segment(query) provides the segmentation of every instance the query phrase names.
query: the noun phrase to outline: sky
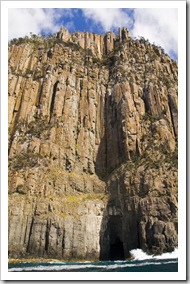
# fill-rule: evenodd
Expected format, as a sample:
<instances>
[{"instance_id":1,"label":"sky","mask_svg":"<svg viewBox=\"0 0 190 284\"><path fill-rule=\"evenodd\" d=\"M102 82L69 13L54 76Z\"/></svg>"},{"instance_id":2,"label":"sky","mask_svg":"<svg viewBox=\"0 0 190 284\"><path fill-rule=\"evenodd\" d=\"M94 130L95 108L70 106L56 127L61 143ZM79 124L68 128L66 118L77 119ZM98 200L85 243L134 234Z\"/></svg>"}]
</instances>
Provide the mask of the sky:
<instances>
[{"instance_id":1,"label":"sky","mask_svg":"<svg viewBox=\"0 0 190 284\"><path fill-rule=\"evenodd\" d=\"M84 8L80 9L70 8L65 9L57 8L56 9L50 8L9 8L8 13L8 25L9 39L21 37L28 35L31 33L48 35L49 34L58 32L61 26L66 27L70 33L77 31L86 31L103 34L108 31L118 32L118 27L127 27L129 30L132 37L143 37L151 42L161 46L173 59L177 60L178 54L178 10L174 8L137 8L133 9L111 8Z\"/></svg>"}]
</instances>

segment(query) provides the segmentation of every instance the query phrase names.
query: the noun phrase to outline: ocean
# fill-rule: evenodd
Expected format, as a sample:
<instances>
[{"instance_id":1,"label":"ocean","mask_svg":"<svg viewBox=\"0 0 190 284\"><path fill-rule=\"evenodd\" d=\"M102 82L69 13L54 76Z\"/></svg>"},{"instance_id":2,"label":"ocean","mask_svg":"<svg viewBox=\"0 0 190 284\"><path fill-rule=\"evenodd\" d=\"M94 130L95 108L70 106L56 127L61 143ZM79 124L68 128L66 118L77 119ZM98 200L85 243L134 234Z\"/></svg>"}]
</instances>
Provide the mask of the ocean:
<instances>
[{"instance_id":1,"label":"ocean","mask_svg":"<svg viewBox=\"0 0 190 284\"><path fill-rule=\"evenodd\" d=\"M11 272L178 272L178 250L176 249L171 253L165 253L159 256L152 256L148 255L139 249L130 251L133 258L132 260L119 261L121 260L113 261L106 261L92 262L88 261L80 262L32 262L12 263L8 265L8 271Z\"/></svg>"}]
</instances>

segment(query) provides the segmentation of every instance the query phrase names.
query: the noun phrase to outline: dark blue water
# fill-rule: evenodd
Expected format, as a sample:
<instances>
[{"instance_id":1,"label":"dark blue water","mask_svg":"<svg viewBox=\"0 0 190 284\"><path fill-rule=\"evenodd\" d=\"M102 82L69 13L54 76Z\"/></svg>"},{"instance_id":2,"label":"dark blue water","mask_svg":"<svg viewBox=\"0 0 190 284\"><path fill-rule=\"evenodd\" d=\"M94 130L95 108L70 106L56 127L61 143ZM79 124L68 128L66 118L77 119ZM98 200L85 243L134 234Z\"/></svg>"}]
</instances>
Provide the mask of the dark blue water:
<instances>
[{"instance_id":1,"label":"dark blue water","mask_svg":"<svg viewBox=\"0 0 190 284\"><path fill-rule=\"evenodd\" d=\"M110 261L88 262L31 262L8 264L9 272L178 272L178 250L177 248L171 253L165 253L159 256L154 256L148 255L141 250L142 249L137 249L130 251L133 260L118 261Z\"/></svg>"},{"instance_id":2,"label":"dark blue water","mask_svg":"<svg viewBox=\"0 0 190 284\"><path fill-rule=\"evenodd\" d=\"M9 271L12 272L53 272L178 272L178 259L150 259L148 260L121 261L114 261L92 262L50 262L52 263L42 262L38 263L30 262L13 264L9 264Z\"/></svg>"}]
</instances>

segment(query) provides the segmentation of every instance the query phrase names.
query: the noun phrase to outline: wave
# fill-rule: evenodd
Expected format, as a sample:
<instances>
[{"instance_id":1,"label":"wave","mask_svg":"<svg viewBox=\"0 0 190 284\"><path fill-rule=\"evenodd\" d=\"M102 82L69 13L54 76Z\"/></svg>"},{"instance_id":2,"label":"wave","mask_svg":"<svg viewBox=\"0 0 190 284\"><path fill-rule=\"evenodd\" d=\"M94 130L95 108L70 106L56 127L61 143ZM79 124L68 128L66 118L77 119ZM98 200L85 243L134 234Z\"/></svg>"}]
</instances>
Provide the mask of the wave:
<instances>
[{"instance_id":1,"label":"wave","mask_svg":"<svg viewBox=\"0 0 190 284\"><path fill-rule=\"evenodd\" d=\"M161 260L168 259L177 259L178 257L178 248L175 248L173 252L169 253L164 253L161 255L149 255L144 252L140 249L135 249L130 251L130 253L133 259L136 260L142 260L161 259Z\"/></svg>"},{"instance_id":2,"label":"wave","mask_svg":"<svg viewBox=\"0 0 190 284\"><path fill-rule=\"evenodd\" d=\"M9 267L9 272L28 272L32 271L39 272L46 271L51 272L71 271L123 271L127 270L131 268L132 269L145 266L155 266L159 267L159 265L171 264L172 265L178 263L178 249L176 248L173 252L155 256L156 255L149 255L144 252L140 249L131 250L130 253L133 259L129 260L106 261L94 262L87 261L81 262L72 262L74 263L68 262L39 262L41 263L28 262L17 264L13 267Z\"/></svg>"},{"instance_id":3,"label":"wave","mask_svg":"<svg viewBox=\"0 0 190 284\"><path fill-rule=\"evenodd\" d=\"M48 265L51 263L44 265L33 266L23 267L17 267L11 268L10 267L9 272L19 272L23 271L27 272L32 271L68 271L79 270L81 271L87 269L101 270L99 269L108 270L116 270L119 268L121 269L129 267L149 266L152 265L159 265L177 263L177 261L166 261L168 262L160 261L148 261L141 263L134 262L128 261L124 261L119 263L117 262L111 264L105 263L103 266L101 263L91 264L79 263L81 264L68 264L64 263L57 265Z\"/></svg>"}]
</instances>

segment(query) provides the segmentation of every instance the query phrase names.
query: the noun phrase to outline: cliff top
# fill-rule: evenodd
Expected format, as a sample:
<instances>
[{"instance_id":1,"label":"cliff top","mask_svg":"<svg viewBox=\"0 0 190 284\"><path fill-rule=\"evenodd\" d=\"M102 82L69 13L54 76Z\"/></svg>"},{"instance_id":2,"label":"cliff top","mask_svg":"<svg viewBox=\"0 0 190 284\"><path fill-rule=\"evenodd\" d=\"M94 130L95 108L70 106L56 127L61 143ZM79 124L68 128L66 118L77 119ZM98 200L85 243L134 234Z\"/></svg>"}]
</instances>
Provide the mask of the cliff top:
<instances>
[{"instance_id":1,"label":"cliff top","mask_svg":"<svg viewBox=\"0 0 190 284\"><path fill-rule=\"evenodd\" d=\"M23 38L13 39L10 41L10 45L13 44L19 44L31 42L42 42L47 39L56 39L59 43L63 42L67 42L76 44L84 49L91 49L93 54L99 56L97 57L102 57L103 54L107 54L113 50L118 44L124 41L129 38L131 37L127 28L119 28L118 31L118 35L110 31L103 35L87 32L82 32L78 31L70 34L68 30L64 27L62 25L59 32L52 35L47 38L43 36L35 35L33 34L32 33L30 37L26 36Z\"/></svg>"},{"instance_id":2,"label":"cliff top","mask_svg":"<svg viewBox=\"0 0 190 284\"><path fill-rule=\"evenodd\" d=\"M148 39L141 36L138 38L132 38L128 29L124 27L118 29L118 35L111 31L109 31L104 34L98 34L91 32L86 31L84 32L78 31L71 33L69 33L68 29L62 26L58 32L50 35L46 37L43 35L37 35L30 33L30 37L28 36L23 37L15 38L9 41L9 46L22 44L31 43L40 48L40 44L45 44L46 48L51 48L57 43L65 43L68 47L72 47L77 50L81 48L85 50L90 50L93 55L99 58L101 58L106 55L118 49L122 45L130 41L135 43L136 42L143 45L147 46L151 46L158 51L155 52L162 56L167 56L167 59L177 62L175 60L171 59L169 55L165 53L164 49L162 47L155 44L151 44Z\"/></svg>"}]
</instances>

